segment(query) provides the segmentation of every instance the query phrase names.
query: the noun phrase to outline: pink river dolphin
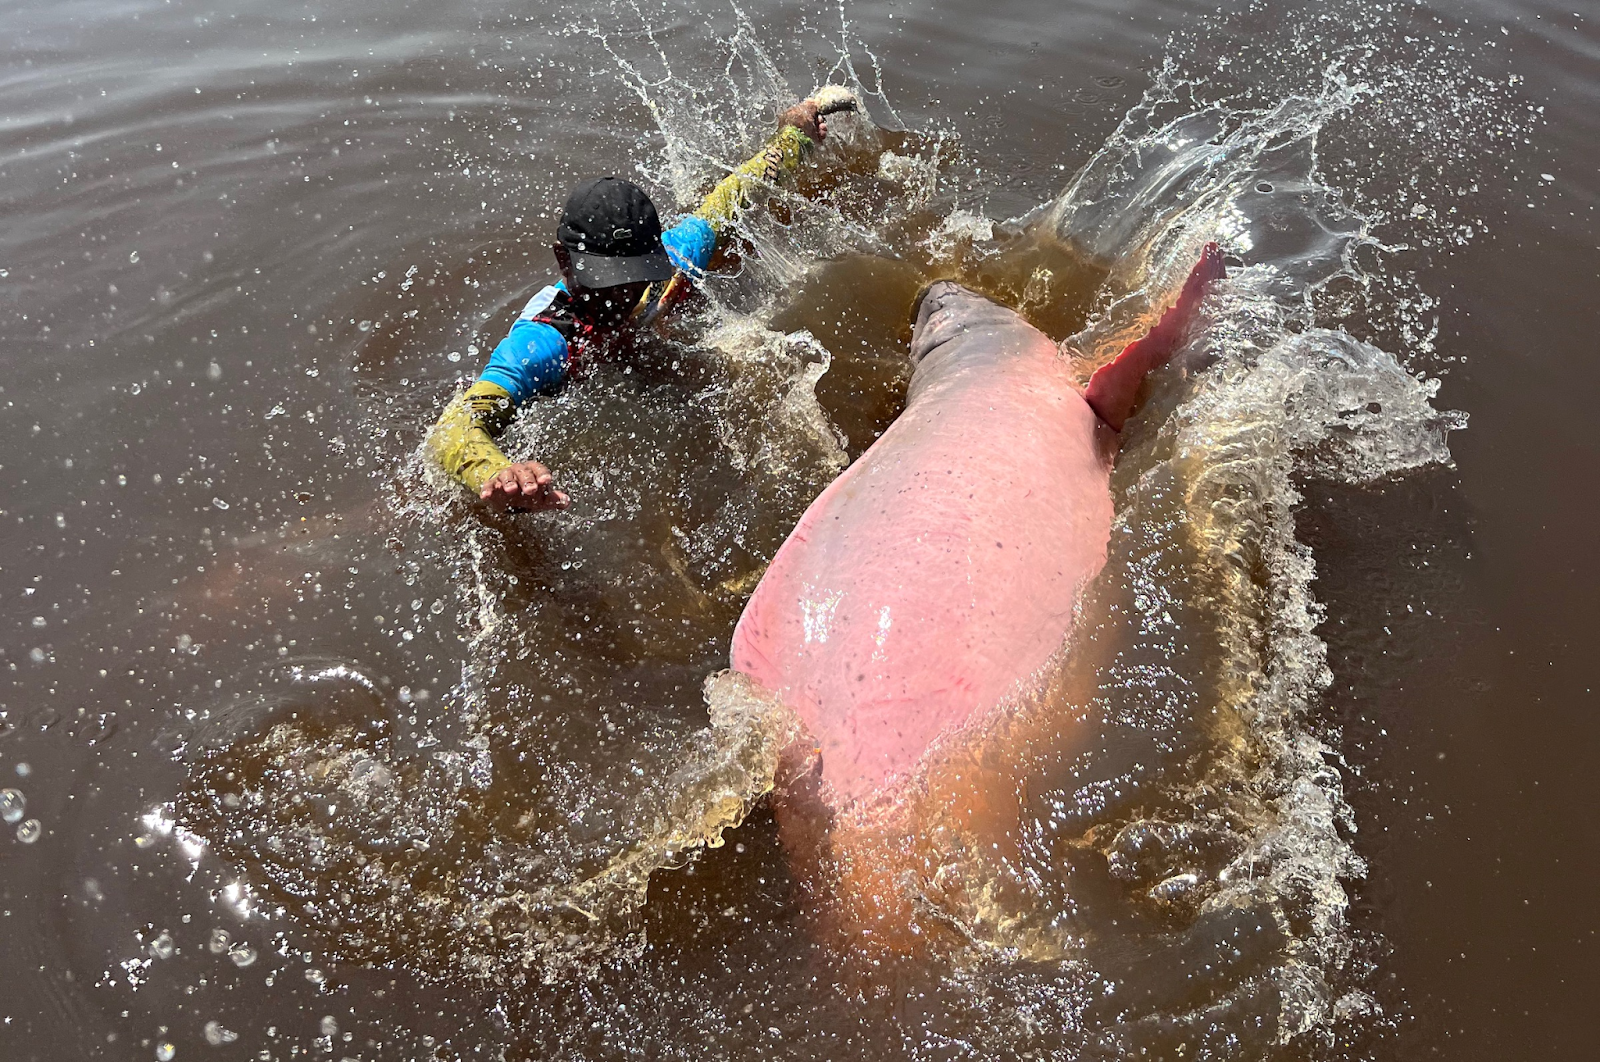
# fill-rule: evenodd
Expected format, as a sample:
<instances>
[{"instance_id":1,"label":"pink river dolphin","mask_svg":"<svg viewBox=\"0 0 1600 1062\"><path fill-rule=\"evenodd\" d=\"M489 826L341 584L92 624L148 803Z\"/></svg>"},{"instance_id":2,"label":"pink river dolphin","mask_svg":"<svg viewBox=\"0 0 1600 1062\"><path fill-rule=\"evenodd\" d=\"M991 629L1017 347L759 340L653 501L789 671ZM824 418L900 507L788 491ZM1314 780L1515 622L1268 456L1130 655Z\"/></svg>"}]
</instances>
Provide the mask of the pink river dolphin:
<instances>
[{"instance_id":1,"label":"pink river dolphin","mask_svg":"<svg viewBox=\"0 0 1600 1062\"><path fill-rule=\"evenodd\" d=\"M1095 373L1083 391L1056 343L1008 309L947 280L930 286L921 299L910 351L915 367L904 411L872 446L813 502L775 556L744 611L732 639L731 664L791 707L807 729L800 758L811 763L807 779L778 797L784 837L822 837L843 879L862 824L893 814L936 750L1039 688L1068 638L1080 595L1105 564L1113 513L1109 471L1145 374L1169 360L1209 282L1223 275L1221 253L1210 243L1173 304L1153 330ZM887 889L887 854L857 852L856 889ZM882 915L897 905L880 896L867 898Z\"/></svg>"}]
</instances>

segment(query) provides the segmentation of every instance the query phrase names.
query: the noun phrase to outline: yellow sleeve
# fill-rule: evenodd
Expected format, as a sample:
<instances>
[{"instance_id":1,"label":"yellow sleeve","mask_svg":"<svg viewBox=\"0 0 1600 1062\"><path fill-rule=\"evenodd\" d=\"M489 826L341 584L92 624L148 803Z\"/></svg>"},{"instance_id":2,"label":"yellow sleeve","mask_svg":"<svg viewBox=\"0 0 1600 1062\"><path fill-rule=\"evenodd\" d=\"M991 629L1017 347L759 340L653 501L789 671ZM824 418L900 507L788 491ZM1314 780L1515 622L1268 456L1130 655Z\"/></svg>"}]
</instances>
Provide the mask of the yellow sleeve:
<instances>
[{"instance_id":1,"label":"yellow sleeve","mask_svg":"<svg viewBox=\"0 0 1600 1062\"><path fill-rule=\"evenodd\" d=\"M813 143L798 127L786 126L771 138L761 152L738 167L720 182L705 199L695 214L710 224L717 234L748 205L750 195L761 182L771 183L794 171Z\"/></svg>"},{"instance_id":2,"label":"yellow sleeve","mask_svg":"<svg viewBox=\"0 0 1600 1062\"><path fill-rule=\"evenodd\" d=\"M498 385L480 380L449 404L427 437L427 450L435 464L451 477L477 493L489 479L512 463L495 444L494 439L504 431L515 414L515 406L508 391Z\"/></svg>"}]
</instances>

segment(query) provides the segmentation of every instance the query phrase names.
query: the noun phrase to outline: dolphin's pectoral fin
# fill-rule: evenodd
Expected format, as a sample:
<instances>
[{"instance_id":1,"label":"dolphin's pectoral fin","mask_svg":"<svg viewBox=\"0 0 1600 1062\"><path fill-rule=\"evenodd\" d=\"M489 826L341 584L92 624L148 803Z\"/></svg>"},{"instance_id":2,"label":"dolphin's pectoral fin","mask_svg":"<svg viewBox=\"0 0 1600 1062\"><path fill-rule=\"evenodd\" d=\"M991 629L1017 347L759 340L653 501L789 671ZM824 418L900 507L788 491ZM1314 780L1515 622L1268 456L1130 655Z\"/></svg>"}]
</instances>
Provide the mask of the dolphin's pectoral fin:
<instances>
[{"instance_id":1,"label":"dolphin's pectoral fin","mask_svg":"<svg viewBox=\"0 0 1600 1062\"><path fill-rule=\"evenodd\" d=\"M1147 374L1165 364L1175 352L1189 321L1211 282L1226 276L1223 258L1217 242L1206 244L1199 260L1190 272L1177 301L1145 336L1129 345L1112 361L1095 372L1085 393L1085 400L1107 425L1119 433L1132 412L1141 383Z\"/></svg>"}]
</instances>

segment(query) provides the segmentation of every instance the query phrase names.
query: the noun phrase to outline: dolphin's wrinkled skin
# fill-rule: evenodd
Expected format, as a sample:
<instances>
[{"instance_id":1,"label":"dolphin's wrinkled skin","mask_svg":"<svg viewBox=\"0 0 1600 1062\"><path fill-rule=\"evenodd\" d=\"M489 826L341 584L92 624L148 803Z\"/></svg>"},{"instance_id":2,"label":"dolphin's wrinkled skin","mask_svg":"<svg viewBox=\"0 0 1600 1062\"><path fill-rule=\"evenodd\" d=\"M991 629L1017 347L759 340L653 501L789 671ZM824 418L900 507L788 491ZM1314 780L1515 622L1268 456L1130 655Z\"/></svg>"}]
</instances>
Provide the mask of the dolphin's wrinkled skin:
<instances>
[{"instance_id":1,"label":"dolphin's wrinkled skin","mask_svg":"<svg viewBox=\"0 0 1600 1062\"><path fill-rule=\"evenodd\" d=\"M1013 312L951 282L934 283L921 300L910 352L915 366L904 412L867 452L814 500L772 562L734 631L731 664L783 700L802 719L820 761L810 788L828 812L860 819L892 805L932 749L1042 684L1042 672L1067 641L1080 593L1103 567L1113 515L1109 478L1119 436L1145 373L1168 360L1208 281L1222 274L1220 254L1210 245L1175 305L1145 339L1133 344L1080 391L1056 344Z\"/></svg>"}]
</instances>

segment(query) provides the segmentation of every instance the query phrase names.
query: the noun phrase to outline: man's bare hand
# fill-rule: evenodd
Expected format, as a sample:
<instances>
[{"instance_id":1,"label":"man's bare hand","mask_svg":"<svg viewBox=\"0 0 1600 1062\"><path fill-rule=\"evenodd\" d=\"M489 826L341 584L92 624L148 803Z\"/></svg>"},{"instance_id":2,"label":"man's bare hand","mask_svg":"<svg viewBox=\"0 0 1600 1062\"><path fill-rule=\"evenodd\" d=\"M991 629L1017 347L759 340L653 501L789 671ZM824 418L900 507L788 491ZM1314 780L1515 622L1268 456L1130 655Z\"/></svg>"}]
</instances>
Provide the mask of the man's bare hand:
<instances>
[{"instance_id":1,"label":"man's bare hand","mask_svg":"<svg viewBox=\"0 0 1600 1062\"><path fill-rule=\"evenodd\" d=\"M571 502L567 494L554 488L552 475L547 468L537 461L528 461L507 466L485 483L480 493L481 498L488 501L500 501L519 511L538 511L552 509L566 509Z\"/></svg>"},{"instance_id":2,"label":"man's bare hand","mask_svg":"<svg viewBox=\"0 0 1600 1062\"><path fill-rule=\"evenodd\" d=\"M821 143L827 135L827 121L819 112L818 103L807 99L779 114L778 125L780 130L787 126L794 126L814 142Z\"/></svg>"}]
</instances>

